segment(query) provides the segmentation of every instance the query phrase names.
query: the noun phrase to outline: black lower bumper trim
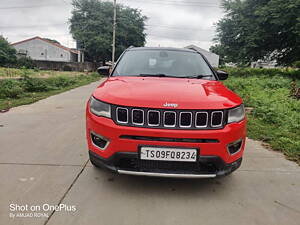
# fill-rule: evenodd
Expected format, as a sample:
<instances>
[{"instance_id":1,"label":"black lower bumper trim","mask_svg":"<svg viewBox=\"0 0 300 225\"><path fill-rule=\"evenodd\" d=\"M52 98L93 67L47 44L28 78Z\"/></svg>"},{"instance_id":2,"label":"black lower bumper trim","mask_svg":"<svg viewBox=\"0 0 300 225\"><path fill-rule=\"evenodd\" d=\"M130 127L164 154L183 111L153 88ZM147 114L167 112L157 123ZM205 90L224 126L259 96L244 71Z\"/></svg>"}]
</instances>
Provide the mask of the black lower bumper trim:
<instances>
[{"instance_id":1,"label":"black lower bumper trim","mask_svg":"<svg viewBox=\"0 0 300 225\"><path fill-rule=\"evenodd\" d=\"M119 170L138 172L168 173L183 174L215 174L218 176L223 176L229 174L240 167L243 158L241 158L234 162L227 165L220 157L214 156L200 156L197 162L193 163L189 162L178 162L162 161L140 160L138 157L138 153L122 152L115 153L114 155L107 159L101 157L95 153L91 151L89 151L90 160L94 165L99 167L103 167L115 172Z\"/></svg>"},{"instance_id":2,"label":"black lower bumper trim","mask_svg":"<svg viewBox=\"0 0 300 225\"><path fill-rule=\"evenodd\" d=\"M219 140L215 139L204 139L186 138L177 138L161 137L157 137L139 136L125 135L121 135L120 138L123 139L135 140L152 141L170 142L175 142L192 143L219 143Z\"/></svg>"}]
</instances>

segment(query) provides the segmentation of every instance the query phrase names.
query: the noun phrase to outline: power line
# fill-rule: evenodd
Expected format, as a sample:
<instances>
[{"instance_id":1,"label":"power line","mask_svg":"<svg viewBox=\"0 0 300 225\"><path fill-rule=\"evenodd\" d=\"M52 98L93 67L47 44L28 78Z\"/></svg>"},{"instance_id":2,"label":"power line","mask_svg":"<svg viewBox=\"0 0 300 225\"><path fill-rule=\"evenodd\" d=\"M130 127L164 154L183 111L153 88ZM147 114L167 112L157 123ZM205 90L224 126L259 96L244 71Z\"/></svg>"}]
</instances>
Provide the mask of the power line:
<instances>
[{"instance_id":1,"label":"power line","mask_svg":"<svg viewBox=\"0 0 300 225\"><path fill-rule=\"evenodd\" d=\"M4 7L0 7L0 10L13 9L24 9L29 8L27 9L36 8L48 7L51 6L49 7L56 6L60 6L56 4L48 4L46 5L36 5L20 6L16 6Z\"/></svg>"},{"instance_id":2,"label":"power line","mask_svg":"<svg viewBox=\"0 0 300 225\"><path fill-rule=\"evenodd\" d=\"M218 8L221 7L217 4L215 4L207 2L203 3L205 2L186 2L170 1L166 1L150 0L141 2L140 0L122 0L125 1L131 1L140 3L145 4L143 3L149 4L162 5L189 6L193 6L210 7L214 7ZM60 6L62 5L56 4L45 4L41 5L36 5L18 6L0 7L0 10L19 9L23 9L40 8L45 7ZM69 3L64 0L61 1L67 5L70 5L70 3Z\"/></svg>"},{"instance_id":3,"label":"power line","mask_svg":"<svg viewBox=\"0 0 300 225\"><path fill-rule=\"evenodd\" d=\"M51 24L44 24L28 25L6 26L0 26L0 28L5 29L23 28L27 28L44 27L57 26L61 26L70 25L67 23L55 23ZM208 31L212 31L215 29L203 28L198 28L200 29L194 28L178 27L162 25L148 24L150 25L145 25L146 27L161 28L166 29L183 30L190 30L195 31L199 30Z\"/></svg>"},{"instance_id":4,"label":"power line","mask_svg":"<svg viewBox=\"0 0 300 225\"><path fill-rule=\"evenodd\" d=\"M214 29L210 28L212 29L206 28L193 28L179 27L181 28L177 27L168 26L160 25L146 25L146 27L150 27L161 28L168 29L181 30L185 30L200 31L198 30L205 31L214 31Z\"/></svg>"},{"instance_id":5,"label":"power line","mask_svg":"<svg viewBox=\"0 0 300 225\"><path fill-rule=\"evenodd\" d=\"M66 23L59 23L57 24L43 24L37 25L39 24L35 25L25 25L21 26L23 25L11 26L0 26L0 28L6 29L23 28L28 28L43 27L56 26L60 26L69 25Z\"/></svg>"},{"instance_id":6,"label":"power line","mask_svg":"<svg viewBox=\"0 0 300 225\"><path fill-rule=\"evenodd\" d=\"M39 36L56 36L67 37L72 36L71 34L63 33L47 33L47 34L37 35ZM38 36L35 34L18 34L20 35L13 33L15 34L5 34L6 36L21 37L31 37Z\"/></svg>"},{"instance_id":7,"label":"power line","mask_svg":"<svg viewBox=\"0 0 300 225\"><path fill-rule=\"evenodd\" d=\"M147 34L147 38L148 36L153 37L168 39L175 40L190 41L202 41L200 40L192 39L188 39L177 37L170 37L158 35Z\"/></svg>"},{"instance_id":8,"label":"power line","mask_svg":"<svg viewBox=\"0 0 300 225\"><path fill-rule=\"evenodd\" d=\"M164 5L187 6L193 6L210 7L214 7L219 8L220 6L216 4L207 3L195 2L187 2L169 1L165 1L150 0L141 2L140 0L124 0L126 1L130 1L149 4Z\"/></svg>"},{"instance_id":9,"label":"power line","mask_svg":"<svg viewBox=\"0 0 300 225\"><path fill-rule=\"evenodd\" d=\"M62 0L66 5L70 5L70 2L69 4L66 0Z\"/></svg>"}]
</instances>

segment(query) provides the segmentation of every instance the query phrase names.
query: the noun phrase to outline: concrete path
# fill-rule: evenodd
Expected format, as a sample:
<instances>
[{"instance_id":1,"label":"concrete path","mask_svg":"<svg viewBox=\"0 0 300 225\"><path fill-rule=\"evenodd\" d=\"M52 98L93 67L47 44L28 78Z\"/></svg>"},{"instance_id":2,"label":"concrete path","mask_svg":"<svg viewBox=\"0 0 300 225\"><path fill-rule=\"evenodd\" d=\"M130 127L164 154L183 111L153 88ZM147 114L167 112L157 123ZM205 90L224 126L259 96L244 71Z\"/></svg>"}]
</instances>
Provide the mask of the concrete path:
<instances>
[{"instance_id":1,"label":"concrete path","mask_svg":"<svg viewBox=\"0 0 300 225\"><path fill-rule=\"evenodd\" d=\"M7 113L0 114L0 224L36 224L91 225L95 224L106 225L182 225L209 224L281 225L300 225L300 168L294 163L286 160L280 153L276 153L263 148L259 142L248 140L243 164L241 168L233 174L225 178L206 180L182 180L121 176L105 171L93 168L88 160L85 140L84 121L85 102L98 83L94 83L46 99L31 105L18 107L13 109ZM51 208L60 203L65 205L69 211L63 209L54 212ZM22 212L22 208L27 205L28 209ZM45 207L39 210L38 206Z\"/></svg>"}]
</instances>

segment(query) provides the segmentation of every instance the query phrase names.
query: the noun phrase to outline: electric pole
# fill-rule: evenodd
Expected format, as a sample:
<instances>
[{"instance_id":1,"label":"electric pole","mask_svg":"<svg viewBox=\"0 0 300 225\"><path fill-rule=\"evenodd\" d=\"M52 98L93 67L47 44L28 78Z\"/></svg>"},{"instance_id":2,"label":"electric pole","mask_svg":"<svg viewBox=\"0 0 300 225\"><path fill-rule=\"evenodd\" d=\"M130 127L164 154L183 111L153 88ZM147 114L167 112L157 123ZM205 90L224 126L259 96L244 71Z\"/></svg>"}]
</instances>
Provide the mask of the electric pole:
<instances>
[{"instance_id":1,"label":"electric pole","mask_svg":"<svg viewBox=\"0 0 300 225\"><path fill-rule=\"evenodd\" d=\"M117 12L116 7L116 0L114 0L113 20L113 34L112 49L112 66L114 66L115 60L115 51L116 45L115 47L116 43L115 45L116 40L115 42L116 36L116 16Z\"/></svg>"}]
</instances>

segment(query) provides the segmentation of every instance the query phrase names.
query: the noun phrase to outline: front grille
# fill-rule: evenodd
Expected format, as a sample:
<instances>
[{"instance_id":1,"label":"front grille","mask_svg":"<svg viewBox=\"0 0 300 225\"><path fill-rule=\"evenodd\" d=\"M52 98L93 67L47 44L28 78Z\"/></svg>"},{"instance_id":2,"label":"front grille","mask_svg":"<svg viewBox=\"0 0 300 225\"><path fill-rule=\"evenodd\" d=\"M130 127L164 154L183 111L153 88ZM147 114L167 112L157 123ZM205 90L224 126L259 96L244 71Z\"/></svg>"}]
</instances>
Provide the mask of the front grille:
<instances>
[{"instance_id":1,"label":"front grille","mask_svg":"<svg viewBox=\"0 0 300 225\"><path fill-rule=\"evenodd\" d=\"M219 129L223 128L226 122L226 111L222 110L182 110L160 109L138 108L132 107L116 106L112 106L112 118L116 124L127 126L144 127L151 128L174 129Z\"/></svg>"}]
</instances>

